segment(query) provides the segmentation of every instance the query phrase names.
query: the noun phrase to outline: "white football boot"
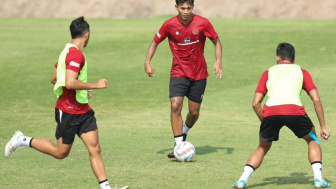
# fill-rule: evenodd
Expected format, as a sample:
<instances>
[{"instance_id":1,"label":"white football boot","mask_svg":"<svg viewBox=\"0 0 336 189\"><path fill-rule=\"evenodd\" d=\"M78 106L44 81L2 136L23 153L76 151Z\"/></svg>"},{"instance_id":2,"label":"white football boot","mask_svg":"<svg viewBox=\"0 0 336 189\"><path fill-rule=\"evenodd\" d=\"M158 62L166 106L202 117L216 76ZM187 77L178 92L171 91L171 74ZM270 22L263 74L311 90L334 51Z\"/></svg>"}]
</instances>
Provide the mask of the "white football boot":
<instances>
[{"instance_id":1,"label":"white football boot","mask_svg":"<svg viewBox=\"0 0 336 189\"><path fill-rule=\"evenodd\" d=\"M18 141L18 137L23 136L23 133L20 131L16 131L10 140L7 144L5 148L5 156L6 158L10 156L12 152L16 151L17 150L22 146L20 144L19 146L17 139Z\"/></svg>"}]
</instances>

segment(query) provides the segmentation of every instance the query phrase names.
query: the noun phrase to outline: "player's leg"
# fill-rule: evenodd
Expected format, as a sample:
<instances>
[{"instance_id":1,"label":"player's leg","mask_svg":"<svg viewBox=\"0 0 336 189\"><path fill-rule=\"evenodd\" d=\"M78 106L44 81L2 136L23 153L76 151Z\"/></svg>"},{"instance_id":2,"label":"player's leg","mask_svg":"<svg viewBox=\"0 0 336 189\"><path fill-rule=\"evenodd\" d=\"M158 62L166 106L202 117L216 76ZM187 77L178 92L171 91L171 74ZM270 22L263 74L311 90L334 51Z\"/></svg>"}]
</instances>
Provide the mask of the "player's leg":
<instances>
[{"instance_id":1,"label":"player's leg","mask_svg":"<svg viewBox=\"0 0 336 189\"><path fill-rule=\"evenodd\" d=\"M98 130L94 130L86 133L81 134L80 137L84 143L88 150L90 158L91 165L93 172L95 175L97 179L100 184L105 186L109 183L103 183L107 180L105 168L101 154L101 150L98 137Z\"/></svg>"},{"instance_id":2,"label":"player's leg","mask_svg":"<svg viewBox=\"0 0 336 189\"><path fill-rule=\"evenodd\" d=\"M321 162L322 160L322 152L321 150L319 141L316 135L315 128L314 126L313 128L309 134L304 136L303 139L307 142L308 146L308 158L310 162L310 163L317 162Z\"/></svg>"},{"instance_id":3,"label":"player's leg","mask_svg":"<svg viewBox=\"0 0 336 189\"><path fill-rule=\"evenodd\" d=\"M200 114L201 103L197 103L191 100L188 100L188 104L189 110L188 115L187 113L185 124L183 126L183 140L185 141L189 130L192 128L198 119Z\"/></svg>"},{"instance_id":4,"label":"player's leg","mask_svg":"<svg viewBox=\"0 0 336 189\"><path fill-rule=\"evenodd\" d=\"M85 114L84 114L79 117L80 123L80 127L77 133L87 148L89 153L91 165L92 170L98 181L101 189L109 189L111 188L106 176L106 173L105 168L101 154L101 148L99 143L98 132L98 128L96 123L96 119L94 115L94 111L91 109L90 111ZM127 187L123 187L123 189L129 188Z\"/></svg>"},{"instance_id":5,"label":"player's leg","mask_svg":"<svg viewBox=\"0 0 336 189\"><path fill-rule=\"evenodd\" d=\"M298 138L302 138L307 142L308 146L308 158L312 166L313 172L314 174L315 188L326 188L330 187L330 184L323 180L322 175L322 152L321 150L319 141L316 135L315 128L313 125L312 121L310 119L307 115L304 115L300 116L290 116L289 122L287 123L288 129L289 127Z\"/></svg>"},{"instance_id":6,"label":"player's leg","mask_svg":"<svg viewBox=\"0 0 336 189\"><path fill-rule=\"evenodd\" d=\"M28 146L33 148L41 152L52 156L58 159L62 159L68 156L72 146L76 132L76 125L72 122L76 116L69 114L65 113L55 108L55 119L57 123L56 134L57 144L55 144L51 141L47 139L41 139L24 136L21 131L17 131L9 142L7 143L5 151L5 156L7 157L14 151L18 149L22 146ZM74 126L68 126L72 124Z\"/></svg>"},{"instance_id":7,"label":"player's leg","mask_svg":"<svg viewBox=\"0 0 336 189\"><path fill-rule=\"evenodd\" d=\"M313 128L311 132L307 135L306 135L302 138L307 142L308 146L308 158L311 164L313 170L314 176L314 184L315 188L329 188L331 187L330 184L325 181L322 176L322 152L321 150L319 141L316 135L315 128Z\"/></svg>"},{"instance_id":8,"label":"player's leg","mask_svg":"<svg viewBox=\"0 0 336 189\"><path fill-rule=\"evenodd\" d=\"M193 101L189 100L188 103L189 111L187 115L185 124L190 128L192 128L196 122L198 120L201 106L201 103L197 103Z\"/></svg>"},{"instance_id":9,"label":"player's leg","mask_svg":"<svg viewBox=\"0 0 336 189\"><path fill-rule=\"evenodd\" d=\"M41 152L52 156L58 159L62 159L68 156L75 138L75 135L78 129L78 120L80 116L81 115L74 115L66 113L61 111L56 108L55 111L55 119L57 123L57 126L55 136L57 140L57 144L55 144L51 141L47 139L42 139L34 138L31 143L31 147Z\"/></svg>"},{"instance_id":10,"label":"player's leg","mask_svg":"<svg viewBox=\"0 0 336 189\"><path fill-rule=\"evenodd\" d=\"M233 186L233 188L238 188L240 189L245 188L245 187L247 184L250 177L255 170L260 167L265 156L270 149L272 145L272 142L267 142L260 140L259 146L257 148L250 156L245 166L242 174L238 181Z\"/></svg>"},{"instance_id":11,"label":"player's leg","mask_svg":"<svg viewBox=\"0 0 336 189\"><path fill-rule=\"evenodd\" d=\"M255 169L259 168L262 163L263 160L265 156L270 149L272 145L272 142L260 141L259 145L255 151L251 154L247 162L247 165L249 165Z\"/></svg>"},{"instance_id":12,"label":"player's leg","mask_svg":"<svg viewBox=\"0 0 336 189\"><path fill-rule=\"evenodd\" d=\"M43 153L53 156L53 157L58 159L62 159L66 158L69 154L72 146L72 144L64 144L62 138L60 138L57 140L57 144L55 144L51 141L48 139L42 139L34 138L31 142L31 147Z\"/></svg>"},{"instance_id":13,"label":"player's leg","mask_svg":"<svg viewBox=\"0 0 336 189\"><path fill-rule=\"evenodd\" d=\"M31 147L41 152L52 156L58 159L62 159L68 156L68 154L69 154L78 128L76 124L78 124L77 121L79 115L76 115L68 114L59 110L56 107L55 112L55 119L57 123L56 133L55 136L57 140L57 144L55 144L51 141L47 139L42 139L34 138L31 143Z\"/></svg>"},{"instance_id":14,"label":"player's leg","mask_svg":"<svg viewBox=\"0 0 336 189\"><path fill-rule=\"evenodd\" d=\"M245 188L252 173L258 168L259 168L262 163L265 156L270 149L273 141L277 141L279 137L279 133L281 128L282 128L283 124L280 116L272 116L268 117L265 117L262 122L260 126L260 141L258 146L256 150L251 154L244 168L244 170L239 180L231 187L240 189Z\"/></svg>"},{"instance_id":15,"label":"player's leg","mask_svg":"<svg viewBox=\"0 0 336 189\"><path fill-rule=\"evenodd\" d=\"M194 125L198 119L199 118L201 105L203 98L207 82L207 79L203 79L203 80L196 81L192 81L190 87L190 89L187 94L188 99L189 99L188 103L189 111L187 115L185 123L183 126L183 136L184 136L183 140L187 140L186 139L188 132Z\"/></svg>"},{"instance_id":16,"label":"player's leg","mask_svg":"<svg viewBox=\"0 0 336 189\"><path fill-rule=\"evenodd\" d=\"M59 138L56 145L51 141L48 139L41 139L29 137L25 136L21 131L17 131L13 136L9 142L7 144L5 150L5 157L9 157L11 154L13 152L21 147L25 146L33 148L41 152L52 156L58 159L62 159L68 156L72 146L72 144L63 144L62 139L63 138Z\"/></svg>"},{"instance_id":17,"label":"player's leg","mask_svg":"<svg viewBox=\"0 0 336 189\"><path fill-rule=\"evenodd\" d=\"M183 101L184 97L172 97L171 99L170 97L171 105L171 125L174 137L175 142L174 144L176 145L182 142L183 140L183 132L182 130L183 126L183 122L181 113L183 105ZM172 152L167 155L168 158L175 158L174 152Z\"/></svg>"},{"instance_id":18,"label":"player's leg","mask_svg":"<svg viewBox=\"0 0 336 189\"><path fill-rule=\"evenodd\" d=\"M183 121L181 113L183 105L183 101L184 97L172 97L171 99L170 97L171 105L171 124L174 136L176 138L180 136L182 136L182 131ZM182 141L182 137L181 140L175 142L179 142Z\"/></svg>"},{"instance_id":19,"label":"player's leg","mask_svg":"<svg viewBox=\"0 0 336 189\"><path fill-rule=\"evenodd\" d=\"M174 137L175 143L175 145L180 143L183 139L183 121L181 113L183 105L184 96L186 96L188 89L189 91L190 82L188 79L184 78L172 78L170 79L169 90L169 96L171 104L171 112L170 116L171 120L171 125ZM168 154L168 158L175 158L174 154L173 152Z\"/></svg>"}]
</instances>

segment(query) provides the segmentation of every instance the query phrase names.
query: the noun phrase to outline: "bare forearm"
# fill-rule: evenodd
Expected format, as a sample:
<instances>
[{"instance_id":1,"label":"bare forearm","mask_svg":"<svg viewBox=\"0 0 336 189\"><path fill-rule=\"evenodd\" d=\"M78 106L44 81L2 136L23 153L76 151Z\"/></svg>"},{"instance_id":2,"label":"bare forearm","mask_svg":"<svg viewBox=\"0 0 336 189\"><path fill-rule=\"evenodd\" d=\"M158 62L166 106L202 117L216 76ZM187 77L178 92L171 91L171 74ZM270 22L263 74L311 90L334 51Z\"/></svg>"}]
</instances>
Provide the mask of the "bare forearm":
<instances>
[{"instance_id":1,"label":"bare forearm","mask_svg":"<svg viewBox=\"0 0 336 189\"><path fill-rule=\"evenodd\" d=\"M253 106L253 108L259 120L262 121L263 120L262 111L261 105L260 104L256 106Z\"/></svg>"},{"instance_id":2,"label":"bare forearm","mask_svg":"<svg viewBox=\"0 0 336 189\"><path fill-rule=\"evenodd\" d=\"M317 115L321 128L326 128L325 123L324 112L323 108L322 103L321 101L314 101L314 105L315 111Z\"/></svg>"},{"instance_id":3,"label":"bare forearm","mask_svg":"<svg viewBox=\"0 0 336 189\"><path fill-rule=\"evenodd\" d=\"M157 47L158 44L154 41L153 41L150 45L148 49L147 55L146 57L145 64L149 64L152 58L156 51Z\"/></svg>"},{"instance_id":4,"label":"bare forearm","mask_svg":"<svg viewBox=\"0 0 336 189\"><path fill-rule=\"evenodd\" d=\"M216 44L215 47L215 52L216 60L221 62L219 63L222 63L222 46L220 40L218 39Z\"/></svg>"},{"instance_id":5,"label":"bare forearm","mask_svg":"<svg viewBox=\"0 0 336 189\"><path fill-rule=\"evenodd\" d=\"M261 104L263 100L264 96L264 94L260 93L255 93L254 100L253 98L252 106L256 114L260 121L264 120L263 119L262 107Z\"/></svg>"},{"instance_id":6,"label":"bare forearm","mask_svg":"<svg viewBox=\"0 0 336 189\"><path fill-rule=\"evenodd\" d=\"M321 99L320 98L318 91L316 89L309 91L309 95L313 102L315 110L316 113L319 121L319 123L322 129L324 129L326 128L324 116L324 113Z\"/></svg>"},{"instance_id":7,"label":"bare forearm","mask_svg":"<svg viewBox=\"0 0 336 189\"><path fill-rule=\"evenodd\" d=\"M81 81L78 80L74 80L70 82L67 82L66 87L67 89L72 90L84 90L97 89L97 83L85 83Z\"/></svg>"}]
</instances>

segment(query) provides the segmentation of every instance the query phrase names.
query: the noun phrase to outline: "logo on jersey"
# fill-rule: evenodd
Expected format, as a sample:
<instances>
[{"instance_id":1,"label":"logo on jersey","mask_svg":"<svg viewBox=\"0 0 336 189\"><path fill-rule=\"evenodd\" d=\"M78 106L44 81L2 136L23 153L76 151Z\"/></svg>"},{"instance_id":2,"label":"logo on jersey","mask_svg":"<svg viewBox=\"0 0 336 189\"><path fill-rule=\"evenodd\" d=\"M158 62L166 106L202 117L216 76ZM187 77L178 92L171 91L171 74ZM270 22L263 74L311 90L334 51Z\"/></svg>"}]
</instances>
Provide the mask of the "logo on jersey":
<instances>
[{"instance_id":1,"label":"logo on jersey","mask_svg":"<svg viewBox=\"0 0 336 189\"><path fill-rule=\"evenodd\" d=\"M80 64L73 61L72 61L68 64L71 66L75 67L80 68Z\"/></svg>"},{"instance_id":2,"label":"logo on jersey","mask_svg":"<svg viewBox=\"0 0 336 189\"><path fill-rule=\"evenodd\" d=\"M199 32L200 31L196 29L192 31L194 35L197 35Z\"/></svg>"},{"instance_id":3,"label":"logo on jersey","mask_svg":"<svg viewBox=\"0 0 336 189\"><path fill-rule=\"evenodd\" d=\"M184 38L185 43L190 43L190 38Z\"/></svg>"},{"instance_id":4,"label":"logo on jersey","mask_svg":"<svg viewBox=\"0 0 336 189\"><path fill-rule=\"evenodd\" d=\"M179 33L180 32L176 31L176 35L179 35Z\"/></svg>"},{"instance_id":5,"label":"logo on jersey","mask_svg":"<svg viewBox=\"0 0 336 189\"><path fill-rule=\"evenodd\" d=\"M161 35L158 31L157 34L156 34L158 38L161 38Z\"/></svg>"}]
</instances>

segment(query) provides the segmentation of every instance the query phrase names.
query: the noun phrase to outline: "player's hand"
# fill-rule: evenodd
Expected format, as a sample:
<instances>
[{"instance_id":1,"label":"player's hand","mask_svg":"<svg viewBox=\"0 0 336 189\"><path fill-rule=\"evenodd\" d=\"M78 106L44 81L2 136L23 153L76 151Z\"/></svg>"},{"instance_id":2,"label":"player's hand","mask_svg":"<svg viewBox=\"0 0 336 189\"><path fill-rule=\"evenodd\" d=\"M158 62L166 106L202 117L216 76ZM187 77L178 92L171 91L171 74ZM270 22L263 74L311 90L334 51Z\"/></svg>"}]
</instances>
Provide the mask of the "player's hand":
<instances>
[{"instance_id":1,"label":"player's hand","mask_svg":"<svg viewBox=\"0 0 336 189\"><path fill-rule=\"evenodd\" d=\"M330 135L327 129L321 129L320 133L322 141L323 140L328 140L328 139Z\"/></svg>"},{"instance_id":2,"label":"player's hand","mask_svg":"<svg viewBox=\"0 0 336 189\"><path fill-rule=\"evenodd\" d=\"M154 70L153 66L149 63L145 63L144 65L145 67L145 71L148 75L150 77L154 77Z\"/></svg>"},{"instance_id":3,"label":"player's hand","mask_svg":"<svg viewBox=\"0 0 336 189\"><path fill-rule=\"evenodd\" d=\"M87 97L90 98L92 98L92 91L94 90L91 89L86 91L89 93L87 93Z\"/></svg>"},{"instance_id":4,"label":"player's hand","mask_svg":"<svg viewBox=\"0 0 336 189\"><path fill-rule=\"evenodd\" d=\"M105 79L100 79L96 84L96 88L99 89L103 89L108 87L107 80Z\"/></svg>"},{"instance_id":5,"label":"player's hand","mask_svg":"<svg viewBox=\"0 0 336 189\"><path fill-rule=\"evenodd\" d=\"M216 78L221 78L222 76L222 63L218 61L214 64L215 75L216 73Z\"/></svg>"}]
</instances>

